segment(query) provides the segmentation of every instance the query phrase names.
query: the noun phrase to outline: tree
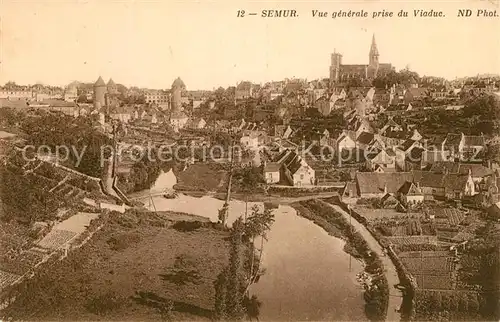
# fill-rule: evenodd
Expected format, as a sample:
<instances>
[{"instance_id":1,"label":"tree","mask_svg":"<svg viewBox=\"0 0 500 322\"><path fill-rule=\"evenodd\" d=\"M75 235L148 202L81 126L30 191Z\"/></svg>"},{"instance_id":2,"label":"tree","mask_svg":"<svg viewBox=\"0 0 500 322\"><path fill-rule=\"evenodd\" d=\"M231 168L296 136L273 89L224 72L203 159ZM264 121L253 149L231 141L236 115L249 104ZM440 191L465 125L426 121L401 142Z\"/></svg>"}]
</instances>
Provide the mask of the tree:
<instances>
[{"instance_id":1,"label":"tree","mask_svg":"<svg viewBox=\"0 0 500 322\"><path fill-rule=\"evenodd\" d=\"M89 102L87 98L87 95L85 94L80 94L78 97L76 102L79 103L87 103Z\"/></svg>"},{"instance_id":2,"label":"tree","mask_svg":"<svg viewBox=\"0 0 500 322\"><path fill-rule=\"evenodd\" d=\"M7 89L15 89L19 87L19 85L18 85L13 81L7 81L9 82L5 83L4 87Z\"/></svg>"},{"instance_id":3,"label":"tree","mask_svg":"<svg viewBox=\"0 0 500 322\"><path fill-rule=\"evenodd\" d=\"M22 112L18 112L14 109L7 107L3 107L1 108L0 109L0 124L4 124L7 126L13 126L17 123L22 121L23 117Z\"/></svg>"},{"instance_id":4,"label":"tree","mask_svg":"<svg viewBox=\"0 0 500 322\"><path fill-rule=\"evenodd\" d=\"M58 208L64 204L64 200L60 200L55 194L49 192L46 185L37 176L29 174L25 175L21 172L12 172L3 165L0 169L0 195L2 210L2 220L8 221L13 219L24 224L30 225L36 221L51 220L55 219Z\"/></svg>"},{"instance_id":5,"label":"tree","mask_svg":"<svg viewBox=\"0 0 500 322\"><path fill-rule=\"evenodd\" d=\"M318 109L313 107L314 108L310 108L306 109L305 115L306 117L315 118L322 118L323 116L319 111Z\"/></svg>"},{"instance_id":6,"label":"tree","mask_svg":"<svg viewBox=\"0 0 500 322\"><path fill-rule=\"evenodd\" d=\"M361 78L357 77L355 77L347 79L347 87L348 89L352 87L360 87L362 86L362 82Z\"/></svg>"},{"instance_id":7,"label":"tree","mask_svg":"<svg viewBox=\"0 0 500 322\"><path fill-rule=\"evenodd\" d=\"M111 155L109 149L104 149L105 146L111 146L111 139L94 128L91 120L84 118L74 118L65 114L43 113L38 117L33 117L25 119L20 128L28 135L28 143L37 147L44 145L49 147L53 153L57 146L65 146L69 151L69 159L66 165L72 167L78 171L91 176L98 177L102 176L101 160L103 150L105 159Z\"/></svg>"},{"instance_id":8,"label":"tree","mask_svg":"<svg viewBox=\"0 0 500 322\"><path fill-rule=\"evenodd\" d=\"M242 258L242 253L243 243L242 238L244 231L244 226L241 216L233 224L230 233L230 248L229 265L219 275L215 283L215 318L218 320L228 320L233 321L240 320L245 316L244 301L244 285L242 285L242 271L243 267Z\"/></svg>"},{"instance_id":9,"label":"tree","mask_svg":"<svg viewBox=\"0 0 500 322\"><path fill-rule=\"evenodd\" d=\"M150 189L155 182L158 178L162 170L161 163L157 160L151 160L150 157L152 155L157 155L154 149L144 154L141 160L137 162L132 166L131 175L131 180L134 184L134 191L140 191L146 189Z\"/></svg>"},{"instance_id":10,"label":"tree","mask_svg":"<svg viewBox=\"0 0 500 322\"><path fill-rule=\"evenodd\" d=\"M260 308L263 304L258 300L256 295L252 295L251 297L245 296L244 301L244 305L248 319L251 320L255 319L258 320L258 317L260 313Z\"/></svg>"},{"instance_id":11,"label":"tree","mask_svg":"<svg viewBox=\"0 0 500 322\"><path fill-rule=\"evenodd\" d=\"M261 171L259 167L245 167L239 169L234 173L234 177L235 181L239 186L240 190L245 194L245 205L246 207L245 212L244 221L245 223L247 218L248 204L248 195L256 192L260 185L265 182L262 175Z\"/></svg>"},{"instance_id":12,"label":"tree","mask_svg":"<svg viewBox=\"0 0 500 322\"><path fill-rule=\"evenodd\" d=\"M480 303L479 305L478 295L474 293L470 293L468 295L468 299L469 303L468 305L469 311L474 313L479 311Z\"/></svg>"},{"instance_id":13,"label":"tree","mask_svg":"<svg viewBox=\"0 0 500 322\"><path fill-rule=\"evenodd\" d=\"M218 276L216 281L214 282L215 286L215 292L214 317L216 321L225 320L227 319L227 293L229 276L229 272L226 267Z\"/></svg>"},{"instance_id":14,"label":"tree","mask_svg":"<svg viewBox=\"0 0 500 322\"><path fill-rule=\"evenodd\" d=\"M222 101L224 99L225 93L225 89L222 87L220 87L214 91L214 95L216 100L218 101Z\"/></svg>"},{"instance_id":15,"label":"tree","mask_svg":"<svg viewBox=\"0 0 500 322\"><path fill-rule=\"evenodd\" d=\"M487 147L485 158L488 160L490 160L500 164L500 144L492 144Z\"/></svg>"},{"instance_id":16,"label":"tree","mask_svg":"<svg viewBox=\"0 0 500 322\"><path fill-rule=\"evenodd\" d=\"M256 237L261 236L265 239L267 233L270 229L275 220L274 215L271 209L265 209L261 211L258 205L254 205L251 209L252 213L248 217L245 229L245 235L251 238L255 238Z\"/></svg>"},{"instance_id":17,"label":"tree","mask_svg":"<svg viewBox=\"0 0 500 322\"><path fill-rule=\"evenodd\" d=\"M267 240L267 233L270 229L275 220L272 210L267 208L261 211L257 205L252 206L252 212L247 221L245 227L245 234L248 238L252 240L252 249L251 256L250 273L249 280L245 292L246 293L251 285L255 282L259 274L258 267L260 267L262 256L264 244L264 240ZM255 257L254 248L255 242L255 238L261 235L260 251L258 260L257 265L254 265ZM253 267L257 266L257 270Z\"/></svg>"},{"instance_id":18,"label":"tree","mask_svg":"<svg viewBox=\"0 0 500 322\"><path fill-rule=\"evenodd\" d=\"M235 320L239 320L243 318L244 313L243 304L243 297L241 281L242 267L242 260L241 256L242 248L242 238L244 230L244 226L241 216L233 223L231 231L230 261L229 267L228 294L228 303L227 305L228 317Z\"/></svg>"},{"instance_id":19,"label":"tree","mask_svg":"<svg viewBox=\"0 0 500 322\"><path fill-rule=\"evenodd\" d=\"M382 76L380 76L376 77L373 81L373 86L377 88L383 89L391 87L399 82L399 75L394 71L390 71L390 72Z\"/></svg>"},{"instance_id":20,"label":"tree","mask_svg":"<svg viewBox=\"0 0 500 322\"><path fill-rule=\"evenodd\" d=\"M483 94L483 95L469 99L466 103L463 109L464 117L471 117L478 116L482 120L498 120L500 116L500 100L493 95L487 94Z\"/></svg>"}]
</instances>

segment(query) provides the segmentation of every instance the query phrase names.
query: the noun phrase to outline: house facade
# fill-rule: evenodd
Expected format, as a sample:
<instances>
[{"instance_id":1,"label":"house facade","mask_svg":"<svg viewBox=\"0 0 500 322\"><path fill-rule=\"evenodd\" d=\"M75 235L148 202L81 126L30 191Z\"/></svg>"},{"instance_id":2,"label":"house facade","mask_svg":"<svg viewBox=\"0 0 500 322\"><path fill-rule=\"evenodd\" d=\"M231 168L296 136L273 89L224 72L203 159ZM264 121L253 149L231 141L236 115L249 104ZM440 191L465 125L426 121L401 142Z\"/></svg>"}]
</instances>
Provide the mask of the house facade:
<instances>
[{"instance_id":1,"label":"house facade","mask_svg":"<svg viewBox=\"0 0 500 322\"><path fill-rule=\"evenodd\" d=\"M373 171L377 168L377 167L381 169L385 172L389 169L395 170L396 164L396 157L395 153L391 150L390 149L388 150L382 150L372 158L368 158L366 162L367 164L366 163L367 168Z\"/></svg>"},{"instance_id":2,"label":"house facade","mask_svg":"<svg viewBox=\"0 0 500 322\"><path fill-rule=\"evenodd\" d=\"M238 100L247 99L252 97L253 93L253 87L251 82L247 81L244 81L239 83L236 87L235 92L235 99Z\"/></svg>"},{"instance_id":3,"label":"house facade","mask_svg":"<svg viewBox=\"0 0 500 322\"><path fill-rule=\"evenodd\" d=\"M279 181L283 183L298 187L311 186L315 185L316 181L315 174L315 170L310 166L307 163L295 150L290 149L286 149L279 154L276 158L274 163L279 164L280 166L280 177Z\"/></svg>"},{"instance_id":4,"label":"house facade","mask_svg":"<svg viewBox=\"0 0 500 322\"><path fill-rule=\"evenodd\" d=\"M388 193L397 196L404 202L417 203L427 199L440 199L459 200L464 198L473 196L477 194L476 186L470 174L442 174L425 171L414 171L410 172L394 172L390 173L368 172L357 172L356 177L354 182L346 184L341 196L349 199L370 198L382 198Z\"/></svg>"},{"instance_id":5,"label":"house facade","mask_svg":"<svg viewBox=\"0 0 500 322\"><path fill-rule=\"evenodd\" d=\"M355 139L356 134L352 131L343 131L337 139L337 150L340 151L347 150L351 150L355 149L357 145L356 142L356 137Z\"/></svg>"},{"instance_id":6,"label":"house facade","mask_svg":"<svg viewBox=\"0 0 500 322\"><path fill-rule=\"evenodd\" d=\"M276 162L271 162L269 163L264 164L264 171L263 169L264 174L264 178L267 184L279 183L280 179L280 174L281 164L280 164Z\"/></svg>"}]
</instances>

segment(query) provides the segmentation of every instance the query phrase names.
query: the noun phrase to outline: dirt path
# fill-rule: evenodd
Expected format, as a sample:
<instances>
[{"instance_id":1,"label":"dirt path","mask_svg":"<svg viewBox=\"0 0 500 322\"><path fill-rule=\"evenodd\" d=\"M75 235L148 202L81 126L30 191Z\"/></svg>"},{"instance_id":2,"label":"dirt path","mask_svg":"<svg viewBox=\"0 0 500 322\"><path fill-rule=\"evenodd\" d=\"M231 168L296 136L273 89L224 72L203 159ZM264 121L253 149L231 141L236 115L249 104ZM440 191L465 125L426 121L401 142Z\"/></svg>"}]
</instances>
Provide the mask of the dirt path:
<instances>
[{"instance_id":1,"label":"dirt path","mask_svg":"<svg viewBox=\"0 0 500 322\"><path fill-rule=\"evenodd\" d=\"M388 256L383 256L383 251L381 246L368 230L354 218L350 218L351 222L355 229L361 234L368 244L371 250L375 252L380 258L384 266L385 273L389 287L389 299L387 315L386 321L400 321L401 317L398 311L402 303L402 294L400 290L394 287L396 285L400 283L396 268L391 260ZM334 209L341 214L349 221L349 214L337 205L326 204Z\"/></svg>"}]
</instances>

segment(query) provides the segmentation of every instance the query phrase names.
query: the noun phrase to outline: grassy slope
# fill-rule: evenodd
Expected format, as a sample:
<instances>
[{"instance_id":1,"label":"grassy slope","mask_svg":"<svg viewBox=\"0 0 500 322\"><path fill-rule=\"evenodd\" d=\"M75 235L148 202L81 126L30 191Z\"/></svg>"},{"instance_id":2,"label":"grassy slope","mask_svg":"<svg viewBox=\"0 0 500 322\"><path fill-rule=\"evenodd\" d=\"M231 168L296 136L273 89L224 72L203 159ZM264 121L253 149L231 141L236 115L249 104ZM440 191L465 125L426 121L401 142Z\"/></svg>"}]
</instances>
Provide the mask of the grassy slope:
<instances>
[{"instance_id":1,"label":"grassy slope","mask_svg":"<svg viewBox=\"0 0 500 322\"><path fill-rule=\"evenodd\" d=\"M170 228L153 226L149 223L130 224L134 221L124 215L117 215L80 250L75 250L67 259L52 264L33 279L21 298L9 308L10 315L21 319L108 320L149 320L162 318L158 310L150 303L145 304L135 299L137 292L147 292L149 300L157 296L175 301L177 309L173 313L173 319L206 320L210 314L214 303L214 291L213 282L228 260L226 233L209 228L201 228L192 232L180 232ZM179 254L190 263L190 269L195 271L200 275L196 283L177 285L171 281L166 281L162 275L169 273Z\"/></svg>"},{"instance_id":2,"label":"grassy slope","mask_svg":"<svg viewBox=\"0 0 500 322\"><path fill-rule=\"evenodd\" d=\"M221 169L219 165L199 164L190 165L185 171L175 173L178 178L178 182L175 188L181 190L193 190L212 191L225 190L227 188L225 182L227 179L227 171Z\"/></svg>"}]
</instances>

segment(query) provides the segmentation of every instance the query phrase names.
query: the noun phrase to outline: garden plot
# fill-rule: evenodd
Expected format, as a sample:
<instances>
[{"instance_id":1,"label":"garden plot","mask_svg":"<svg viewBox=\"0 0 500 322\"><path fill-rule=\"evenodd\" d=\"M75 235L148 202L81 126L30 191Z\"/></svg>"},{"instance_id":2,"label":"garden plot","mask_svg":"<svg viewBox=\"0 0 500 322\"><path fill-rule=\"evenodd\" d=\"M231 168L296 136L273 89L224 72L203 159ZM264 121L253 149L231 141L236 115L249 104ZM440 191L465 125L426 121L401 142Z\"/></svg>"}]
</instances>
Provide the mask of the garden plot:
<instances>
[{"instance_id":1,"label":"garden plot","mask_svg":"<svg viewBox=\"0 0 500 322\"><path fill-rule=\"evenodd\" d=\"M453 257L401 257L404 264L408 269L411 273L420 274L443 275L448 273L454 270L455 266Z\"/></svg>"},{"instance_id":2,"label":"garden plot","mask_svg":"<svg viewBox=\"0 0 500 322\"><path fill-rule=\"evenodd\" d=\"M52 229L44 238L37 243L37 245L43 248L55 250L63 248L72 240L77 237L78 233L71 231L64 230L58 229Z\"/></svg>"},{"instance_id":3,"label":"garden plot","mask_svg":"<svg viewBox=\"0 0 500 322\"><path fill-rule=\"evenodd\" d=\"M453 279L451 274L440 275L416 274L412 274L415 278L417 282L418 287L422 289L427 289L444 290L453 289Z\"/></svg>"},{"instance_id":4,"label":"garden plot","mask_svg":"<svg viewBox=\"0 0 500 322\"><path fill-rule=\"evenodd\" d=\"M21 276L19 275L3 271L0 270L0 290L2 290L7 287L9 286L20 278Z\"/></svg>"},{"instance_id":5,"label":"garden plot","mask_svg":"<svg viewBox=\"0 0 500 322\"><path fill-rule=\"evenodd\" d=\"M63 248L72 240L78 236L86 230L92 220L97 218L100 214L92 213L86 213L80 212L73 216L54 226L52 230L41 240L38 242L38 246L43 248L54 249L52 250Z\"/></svg>"}]
</instances>

